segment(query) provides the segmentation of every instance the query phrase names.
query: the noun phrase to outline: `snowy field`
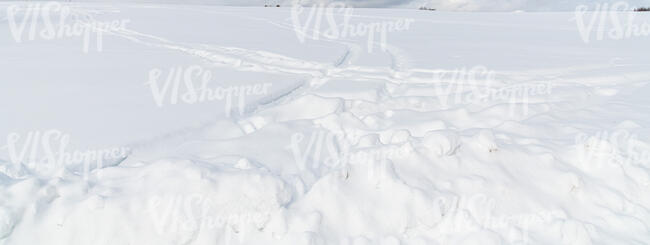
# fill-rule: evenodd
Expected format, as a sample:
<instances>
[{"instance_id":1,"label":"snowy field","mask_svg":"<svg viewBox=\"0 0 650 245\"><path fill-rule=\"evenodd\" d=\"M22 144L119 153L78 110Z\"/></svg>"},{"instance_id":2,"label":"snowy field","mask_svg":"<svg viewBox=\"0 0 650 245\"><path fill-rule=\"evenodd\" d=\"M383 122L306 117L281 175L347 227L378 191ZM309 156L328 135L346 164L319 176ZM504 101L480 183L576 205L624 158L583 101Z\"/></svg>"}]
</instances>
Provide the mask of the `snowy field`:
<instances>
[{"instance_id":1,"label":"snowy field","mask_svg":"<svg viewBox=\"0 0 650 245\"><path fill-rule=\"evenodd\" d=\"M620 11L623 5L588 5L569 12L502 12L494 13L442 12L408 9L357 9L334 4L323 7L231 7L190 4L132 4L32 2L0 2L0 245L192 244L381 245L615 244L650 245L650 14Z\"/></svg>"}]
</instances>

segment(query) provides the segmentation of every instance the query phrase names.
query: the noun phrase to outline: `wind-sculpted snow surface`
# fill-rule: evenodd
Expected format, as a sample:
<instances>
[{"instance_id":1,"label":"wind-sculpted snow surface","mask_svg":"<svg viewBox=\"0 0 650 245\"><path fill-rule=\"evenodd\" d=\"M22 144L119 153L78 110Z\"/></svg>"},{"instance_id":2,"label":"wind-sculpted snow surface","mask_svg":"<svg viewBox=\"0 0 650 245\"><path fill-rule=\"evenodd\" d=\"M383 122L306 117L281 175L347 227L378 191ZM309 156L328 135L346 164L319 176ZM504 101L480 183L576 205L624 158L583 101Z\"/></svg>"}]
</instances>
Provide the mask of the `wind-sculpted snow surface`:
<instances>
[{"instance_id":1,"label":"wind-sculpted snow surface","mask_svg":"<svg viewBox=\"0 0 650 245\"><path fill-rule=\"evenodd\" d=\"M8 139L0 151L0 244L171 244L277 244L298 245L553 244L650 244L650 98L650 57L646 54L648 37L583 40L584 33L575 18L592 18L568 13L430 13L426 11L355 9L351 27L408 20L409 28L387 33L386 41L368 49L368 36L313 37L315 22L307 22L310 7L297 16L292 8L245 8L204 6L58 3L50 6L54 17L68 6L92 21L130 20L123 26L102 29L102 50L84 50L81 37L44 38L15 32L27 18L23 7L0 21L3 80L0 86L3 118L0 130ZM325 12L323 19L344 17L345 12ZM3 12L16 7L31 3L1 4ZM650 15L637 15L635 21L650 23ZM296 31L295 20L304 21Z\"/></svg>"}]
</instances>

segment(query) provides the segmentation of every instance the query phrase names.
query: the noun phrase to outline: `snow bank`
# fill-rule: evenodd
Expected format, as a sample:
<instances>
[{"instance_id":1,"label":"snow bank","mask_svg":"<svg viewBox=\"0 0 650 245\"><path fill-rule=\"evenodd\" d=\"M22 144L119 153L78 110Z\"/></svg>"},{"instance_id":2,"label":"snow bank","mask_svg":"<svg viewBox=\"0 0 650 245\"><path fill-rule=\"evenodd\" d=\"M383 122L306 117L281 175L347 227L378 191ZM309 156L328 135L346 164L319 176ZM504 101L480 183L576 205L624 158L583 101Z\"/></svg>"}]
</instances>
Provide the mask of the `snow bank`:
<instances>
[{"instance_id":1,"label":"snow bank","mask_svg":"<svg viewBox=\"0 0 650 245\"><path fill-rule=\"evenodd\" d=\"M0 83L3 120L0 131L18 138L0 151L0 244L387 244L646 244L650 242L650 148L647 111L650 76L645 39L601 40L585 45L570 14L504 14L427 13L423 11L357 10L368 23L389 18L414 18L411 29L391 34L385 51L366 52L367 38L299 40L293 30L290 9L239 8L198 6L73 4L104 20L129 19L126 28L106 33L103 52L83 54L77 39L15 41L8 35L0 36L5 78L11 81ZM47 161L48 150L65 144L65 153L127 149L123 158L100 158L104 164L85 168L82 160ZM231 95L204 101L192 99L192 85L206 80L210 88L231 89ZM32 157L28 140L37 132L57 132L71 141L44 142ZM10 33L8 23L2 20L0 33ZM25 150L25 158L17 157L11 149ZM244 91L257 91L240 103Z\"/></svg>"}]
</instances>

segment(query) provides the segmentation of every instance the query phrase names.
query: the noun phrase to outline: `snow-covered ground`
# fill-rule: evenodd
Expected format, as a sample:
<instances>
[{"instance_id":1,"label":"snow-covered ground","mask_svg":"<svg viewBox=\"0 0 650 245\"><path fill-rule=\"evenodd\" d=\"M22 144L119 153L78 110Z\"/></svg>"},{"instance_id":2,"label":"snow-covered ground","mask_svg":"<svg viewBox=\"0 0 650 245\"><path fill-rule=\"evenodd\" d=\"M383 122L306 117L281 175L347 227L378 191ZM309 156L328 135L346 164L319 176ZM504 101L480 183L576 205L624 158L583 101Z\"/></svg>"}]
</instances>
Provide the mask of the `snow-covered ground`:
<instances>
[{"instance_id":1,"label":"snow-covered ground","mask_svg":"<svg viewBox=\"0 0 650 245\"><path fill-rule=\"evenodd\" d=\"M482 244L650 244L650 14L625 12L499 13L436 12L401 9L346 9L336 4L326 8L268 8L165 4L0 2L0 167L0 244L288 244L295 245L342 244Z\"/></svg>"}]
</instances>

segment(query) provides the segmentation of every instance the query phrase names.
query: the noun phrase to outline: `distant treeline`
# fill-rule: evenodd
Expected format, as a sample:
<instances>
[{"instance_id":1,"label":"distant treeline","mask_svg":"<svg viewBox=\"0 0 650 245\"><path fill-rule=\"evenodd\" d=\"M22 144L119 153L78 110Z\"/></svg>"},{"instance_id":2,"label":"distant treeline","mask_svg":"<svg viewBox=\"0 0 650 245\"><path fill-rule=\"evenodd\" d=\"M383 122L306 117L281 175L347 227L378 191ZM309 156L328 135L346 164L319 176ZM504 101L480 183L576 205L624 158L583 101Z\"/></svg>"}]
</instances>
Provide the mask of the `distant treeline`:
<instances>
[{"instance_id":1,"label":"distant treeline","mask_svg":"<svg viewBox=\"0 0 650 245\"><path fill-rule=\"evenodd\" d=\"M435 8L421 7L420 6L419 10L424 10L433 11L437 10Z\"/></svg>"},{"instance_id":2,"label":"distant treeline","mask_svg":"<svg viewBox=\"0 0 650 245\"><path fill-rule=\"evenodd\" d=\"M650 7L643 7L635 9L635 11L640 12L645 12L650 11Z\"/></svg>"}]
</instances>

